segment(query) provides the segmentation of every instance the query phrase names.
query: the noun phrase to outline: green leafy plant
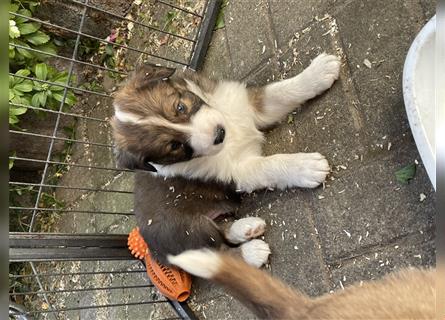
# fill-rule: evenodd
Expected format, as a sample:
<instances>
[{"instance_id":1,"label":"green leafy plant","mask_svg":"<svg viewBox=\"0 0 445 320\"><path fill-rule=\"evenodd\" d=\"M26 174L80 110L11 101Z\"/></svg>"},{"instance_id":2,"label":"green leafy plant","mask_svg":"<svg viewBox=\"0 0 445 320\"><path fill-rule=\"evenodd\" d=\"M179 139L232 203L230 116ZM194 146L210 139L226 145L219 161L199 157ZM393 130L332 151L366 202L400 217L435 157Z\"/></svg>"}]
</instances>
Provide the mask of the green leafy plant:
<instances>
[{"instance_id":1,"label":"green leafy plant","mask_svg":"<svg viewBox=\"0 0 445 320\"><path fill-rule=\"evenodd\" d=\"M68 79L68 73L64 71L60 72L44 63L39 63L34 66L33 72L27 69L20 69L14 74L18 76L9 75L9 100L10 104L9 113L9 124L16 125L19 121L18 116L27 112L28 108L23 106L31 105L35 107L55 109L58 109L63 99L63 91ZM74 94L71 90L67 90L63 105L71 106L76 103L76 98ZM47 81L56 84L51 84L39 81L38 80ZM30 80L22 77L30 77L37 80Z\"/></svg>"},{"instance_id":2,"label":"green leafy plant","mask_svg":"<svg viewBox=\"0 0 445 320\"><path fill-rule=\"evenodd\" d=\"M54 68L43 63L35 64L34 71L34 78L40 80L50 82L56 84L51 84L38 81L32 81L33 85L31 105L35 107L44 107L57 110L64 97L63 98L64 85L67 85L68 78L68 74L66 71L60 72ZM74 94L71 90L67 90L64 102L66 105L71 106L75 104L76 98Z\"/></svg>"},{"instance_id":3,"label":"green leafy plant","mask_svg":"<svg viewBox=\"0 0 445 320\"><path fill-rule=\"evenodd\" d=\"M9 58L11 63L18 65L23 65L31 60L44 61L48 56L31 50L24 49L28 48L54 54L57 53L56 47L50 40L50 36L41 30L41 24L26 18L32 17L32 10L38 5L38 1L25 1L13 0L10 5L9 11L20 15L9 14ZM21 46L22 48L16 47L15 45Z\"/></svg>"},{"instance_id":4,"label":"green leafy plant","mask_svg":"<svg viewBox=\"0 0 445 320\"><path fill-rule=\"evenodd\" d=\"M9 78L9 100L10 104L9 111L9 124L16 125L19 121L18 116L23 114L27 112L28 108L20 106L18 105L27 105L30 100L30 93L33 89L33 85L31 80L19 77L15 77L10 75ZM19 76L23 76L25 77L29 76L31 72L26 69L19 69L15 74Z\"/></svg>"},{"instance_id":5,"label":"green leafy plant","mask_svg":"<svg viewBox=\"0 0 445 320\"><path fill-rule=\"evenodd\" d=\"M77 101L72 90L68 90L64 99L64 87L67 83L67 72L60 72L54 68L42 62L47 60L49 56L32 50L33 49L53 54L57 53L57 48L54 43L55 39L51 39L50 35L41 30L41 24L30 19L36 7L41 2L34 0L12 0L9 7L10 12L9 19L9 59L10 72L12 72L17 76L9 75L9 124L15 126L19 123L19 117L27 112L29 105L36 107L43 108L57 109L62 101L64 100L64 105L71 106ZM43 82L44 81L56 83L61 85L50 84ZM23 77L35 78L36 80L27 79Z\"/></svg>"}]
</instances>

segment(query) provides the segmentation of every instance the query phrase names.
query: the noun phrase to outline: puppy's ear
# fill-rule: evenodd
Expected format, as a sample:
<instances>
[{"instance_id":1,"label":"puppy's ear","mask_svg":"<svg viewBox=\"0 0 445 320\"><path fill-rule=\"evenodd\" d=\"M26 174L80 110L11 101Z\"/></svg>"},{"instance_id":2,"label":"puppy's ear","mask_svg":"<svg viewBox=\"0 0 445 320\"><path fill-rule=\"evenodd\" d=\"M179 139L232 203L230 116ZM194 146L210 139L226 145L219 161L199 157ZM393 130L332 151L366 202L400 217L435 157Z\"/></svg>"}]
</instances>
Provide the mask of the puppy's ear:
<instances>
[{"instance_id":1,"label":"puppy's ear","mask_svg":"<svg viewBox=\"0 0 445 320\"><path fill-rule=\"evenodd\" d=\"M156 168L147 161L140 159L131 153L115 146L114 151L116 162L117 167L123 169L127 169L134 170L136 169L149 171L153 172L157 172Z\"/></svg>"},{"instance_id":2,"label":"puppy's ear","mask_svg":"<svg viewBox=\"0 0 445 320\"><path fill-rule=\"evenodd\" d=\"M170 78L174 74L175 70L174 68L162 67L149 64L145 64L145 65L138 67L132 78L134 82L135 87L140 90L141 89L145 89L154 85L160 81Z\"/></svg>"}]
</instances>

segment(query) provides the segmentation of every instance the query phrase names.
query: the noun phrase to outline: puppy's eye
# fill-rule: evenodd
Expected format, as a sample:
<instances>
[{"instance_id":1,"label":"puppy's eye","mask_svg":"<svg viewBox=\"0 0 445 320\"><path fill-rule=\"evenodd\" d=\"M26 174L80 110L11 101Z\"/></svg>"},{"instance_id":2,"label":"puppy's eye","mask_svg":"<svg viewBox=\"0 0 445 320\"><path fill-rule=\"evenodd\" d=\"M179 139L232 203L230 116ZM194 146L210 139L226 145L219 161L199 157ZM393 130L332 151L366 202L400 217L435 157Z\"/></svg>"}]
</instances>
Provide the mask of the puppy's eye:
<instances>
[{"instance_id":1,"label":"puppy's eye","mask_svg":"<svg viewBox=\"0 0 445 320\"><path fill-rule=\"evenodd\" d=\"M173 140L170 144L171 150L175 150L179 149L182 145L183 144L178 141Z\"/></svg>"},{"instance_id":2,"label":"puppy's eye","mask_svg":"<svg viewBox=\"0 0 445 320\"><path fill-rule=\"evenodd\" d=\"M185 105L181 103L179 103L176 108L179 113L185 113L187 109Z\"/></svg>"}]
</instances>

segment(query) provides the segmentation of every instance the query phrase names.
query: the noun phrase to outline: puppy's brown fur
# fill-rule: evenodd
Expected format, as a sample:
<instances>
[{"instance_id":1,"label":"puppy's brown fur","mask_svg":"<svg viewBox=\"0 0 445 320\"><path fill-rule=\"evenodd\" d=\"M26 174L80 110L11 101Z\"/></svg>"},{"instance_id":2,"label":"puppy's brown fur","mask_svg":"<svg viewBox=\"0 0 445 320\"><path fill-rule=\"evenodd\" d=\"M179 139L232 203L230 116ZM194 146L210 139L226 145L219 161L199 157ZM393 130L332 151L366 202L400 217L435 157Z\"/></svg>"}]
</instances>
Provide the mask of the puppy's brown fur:
<instances>
[{"instance_id":1,"label":"puppy's brown fur","mask_svg":"<svg viewBox=\"0 0 445 320\"><path fill-rule=\"evenodd\" d=\"M229 188L215 183L204 183L194 180L187 180L183 178L173 178L165 179L161 177L156 177L145 171L136 171L135 178L135 198L134 209L141 235L147 243L154 258L164 264L168 264L166 258L168 254L177 255L184 251L192 249L209 248L219 249L225 244L230 245L225 238L225 234L212 220L220 215L236 212L240 201L239 196Z\"/></svg>"},{"instance_id":2,"label":"puppy's brown fur","mask_svg":"<svg viewBox=\"0 0 445 320\"><path fill-rule=\"evenodd\" d=\"M185 79L192 79L209 90L213 90L215 83L211 80L200 77L190 71L184 73L180 76L172 76L175 70L167 68L144 65L130 77L123 87L118 91L114 99L114 103L121 111L143 119L154 117L161 118L172 123L185 123L189 121L191 116L197 112L203 103L201 99L189 91ZM113 129L115 143L121 153L127 152L139 159L132 167L154 171L147 162L153 162L161 164L168 164L190 160L193 152L188 144L189 137L182 132L154 123L142 123L122 122L113 117L111 122ZM179 113L175 107L181 102L185 108L185 112Z\"/></svg>"},{"instance_id":3,"label":"puppy's brown fur","mask_svg":"<svg viewBox=\"0 0 445 320\"><path fill-rule=\"evenodd\" d=\"M380 280L366 282L362 285L352 285L341 290L315 298L310 297L297 290L291 288L267 273L250 266L240 259L227 254L218 254L207 251L190 251L173 258L171 262L196 275L208 278L224 286L238 299L260 318L265 319L347 319L355 320L362 319L435 319L435 270L406 269L392 274ZM204 265L208 267L199 267Z\"/></svg>"}]
</instances>

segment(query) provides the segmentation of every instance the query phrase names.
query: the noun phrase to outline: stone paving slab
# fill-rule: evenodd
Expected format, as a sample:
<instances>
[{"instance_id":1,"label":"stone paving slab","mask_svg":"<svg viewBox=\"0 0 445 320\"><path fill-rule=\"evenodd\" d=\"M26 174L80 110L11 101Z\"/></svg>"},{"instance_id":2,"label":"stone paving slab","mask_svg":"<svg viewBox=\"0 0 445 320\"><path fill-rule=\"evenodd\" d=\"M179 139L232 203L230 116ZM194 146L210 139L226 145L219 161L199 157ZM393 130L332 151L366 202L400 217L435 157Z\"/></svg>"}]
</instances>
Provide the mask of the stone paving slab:
<instances>
[{"instance_id":1,"label":"stone paving slab","mask_svg":"<svg viewBox=\"0 0 445 320\"><path fill-rule=\"evenodd\" d=\"M329 266L331 275L330 281L332 290L339 290L351 284L362 281L377 279L388 273L399 270L403 267L422 267L435 265L435 244L434 235L430 232L423 232L420 230L416 234L412 234L395 240L382 246L374 247L356 257L351 257L350 259L339 262Z\"/></svg>"},{"instance_id":2,"label":"stone paving slab","mask_svg":"<svg viewBox=\"0 0 445 320\"><path fill-rule=\"evenodd\" d=\"M245 76L266 59L273 54L275 46L274 42L272 38L269 12L268 7L267 0L262 0L258 1L230 1L225 12L226 34L229 47L229 51L232 61L231 76L237 79Z\"/></svg>"},{"instance_id":3,"label":"stone paving slab","mask_svg":"<svg viewBox=\"0 0 445 320\"><path fill-rule=\"evenodd\" d=\"M338 6L343 1L329 0L312 0L301 2L303 1L283 0L270 0L270 8L273 24L273 28L276 35L278 46L282 47L286 46L289 40L294 33L303 31L311 23L315 16L321 17L332 8L336 5Z\"/></svg>"},{"instance_id":4,"label":"stone paving slab","mask_svg":"<svg viewBox=\"0 0 445 320\"><path fill-rule=\"evenodd\" d=\"M319 295L328 290L328 275L323 264L323 258L320 243L317 235L318 231L312 219L312 207L311 194L302 190L291 190L280 192L263 191L245 198L239 215L247 215L251 212L267 221L268 227L265 235L265 239L271 247L270 268L272 274L282 279L288 284L301 286L304 292L313 296Z\"/></svg>"},{"instance_id":5,"label":"stone paving slab","mask_svg":"<svg viewBox=\"0 0 445 320\"><path fill-rule=\"evenodd\" d=\"M410 44L421 27L425 23L422 10L419 4L414 1L394 1L390 3L386 1L355 1L338 13L336 18L352 80L356 89L359 100L357 107L362 115L366 130L366 134L373 138L386 136L393 138L409 130L405 113L401 88L403 65ZM366 58L371 64L371 68L366 67L364 63ZM360 20L359 25L356 20Z\"/></svg>"},{"instance_id":6,"label":"stone paving slab","mask_svg":"<svg viewBox=\"0 0 445 320\"><path fill-rule=\"evenodd\" d=\"M319 231L326 262L329 263L356 254L365 248L381 245L411 233L420 231L430 232L434 225L435 203L426 173L423 168L419 168L415 180L408 185L402 185L396 181L394 172L408 164L413 163L416 156L418 156L413 148L399 148L393 150L389 156L371 159L365 164L361 165L331 182L330 187L319 194L325 198L316 200L314 219ZM429 195L422 203L419 199L420 193Z\"/></svg>"}]
</instances>

